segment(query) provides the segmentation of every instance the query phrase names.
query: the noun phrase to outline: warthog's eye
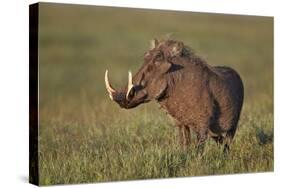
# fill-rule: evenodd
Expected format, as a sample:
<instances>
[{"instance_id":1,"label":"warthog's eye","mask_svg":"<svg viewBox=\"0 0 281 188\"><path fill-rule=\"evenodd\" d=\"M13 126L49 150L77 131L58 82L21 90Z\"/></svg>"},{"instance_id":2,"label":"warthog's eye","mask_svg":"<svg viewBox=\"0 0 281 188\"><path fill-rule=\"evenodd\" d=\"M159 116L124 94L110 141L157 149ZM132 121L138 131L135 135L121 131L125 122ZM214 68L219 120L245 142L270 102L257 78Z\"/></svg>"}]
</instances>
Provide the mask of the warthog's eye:
<instances>
[{"instance_id":1,"label":"warthog's eye","mask_svg":"<svg viewBox=\"0 0 281 188\"><path fill-rule=\"evenodd\" d=\"M158 53L155 57L155 61L157 62L158 61L162 61L163 59L163 54L162 53Z\"/></svg>"}]
</instances>

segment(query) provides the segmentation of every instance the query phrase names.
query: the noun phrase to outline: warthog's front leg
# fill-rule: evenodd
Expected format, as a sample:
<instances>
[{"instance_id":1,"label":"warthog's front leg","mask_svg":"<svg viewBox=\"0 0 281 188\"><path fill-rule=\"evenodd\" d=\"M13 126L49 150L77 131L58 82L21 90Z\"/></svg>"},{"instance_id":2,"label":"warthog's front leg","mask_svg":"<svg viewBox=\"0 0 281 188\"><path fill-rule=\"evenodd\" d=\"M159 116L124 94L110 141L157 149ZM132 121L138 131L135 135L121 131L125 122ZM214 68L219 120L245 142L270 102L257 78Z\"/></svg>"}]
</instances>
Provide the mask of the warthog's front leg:
<instances>
[{"instance_id":1,"label":"warthog's front leg","mask_svg":"<svg viewBox=\"0 0 281 188\"><path fill-rule=\"evenodd\" d=\"M205 142L208 137L207 130L201 129L203 130L200 130L197 134L197 153L201 155L203 154L204 150L204 148Z\"/></svg>"},{"instance_id":2,"label":"warthog's front leg","mask_svg":"<svg viewBox=\"0 0 281 188\"><path fill-rule=\"evenodd\" d=\"M186 149L190 143L190 131L189 127L181 125L179 126L178 127L179 135L179 139L181 147L184 149Z\"/></svg>"}]
</instances>

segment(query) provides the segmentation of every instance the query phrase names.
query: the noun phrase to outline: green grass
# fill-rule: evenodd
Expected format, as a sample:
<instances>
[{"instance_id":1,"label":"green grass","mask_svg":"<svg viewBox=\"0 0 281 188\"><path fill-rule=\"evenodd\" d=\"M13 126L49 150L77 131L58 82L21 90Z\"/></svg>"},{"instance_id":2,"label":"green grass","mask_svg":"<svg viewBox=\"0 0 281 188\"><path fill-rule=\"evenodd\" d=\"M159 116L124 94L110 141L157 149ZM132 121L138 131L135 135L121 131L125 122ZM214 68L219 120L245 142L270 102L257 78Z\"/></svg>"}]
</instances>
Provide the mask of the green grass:
<instances>
[{"instance_id":1,"label":"green grass","mask_svg":"<svg viewBox=\"0 0 281 188\"><path fill-rule=\"evenodd\" d=\"M273 31L273 19L266 17L250 17L188 13L184 13L104 8L79 6L40 4L39 50L40 72L40 100L39 156L40 176L39 180L41 185L140 179L206 175L256 172L273 171ZM141 66L143 53L149 48L149 41L155 37L162 38L171 33L175 39L185 42L212 65L222 65L231 66L239 72L245 85L245 100L238 129L229 155L224 155L221 147L216 145L212 140L208 140L203 156L197 155L195 147L195 137L188 151L182 151L179 146L176 128L164 112L160 110L155 102L150 103L131 110L123 110L116 104L109 100L104 85L104 70L109 69L110 78L116 88L126 85L127 73L129 69L135 72Z\"/></svg>"}]
</instances>

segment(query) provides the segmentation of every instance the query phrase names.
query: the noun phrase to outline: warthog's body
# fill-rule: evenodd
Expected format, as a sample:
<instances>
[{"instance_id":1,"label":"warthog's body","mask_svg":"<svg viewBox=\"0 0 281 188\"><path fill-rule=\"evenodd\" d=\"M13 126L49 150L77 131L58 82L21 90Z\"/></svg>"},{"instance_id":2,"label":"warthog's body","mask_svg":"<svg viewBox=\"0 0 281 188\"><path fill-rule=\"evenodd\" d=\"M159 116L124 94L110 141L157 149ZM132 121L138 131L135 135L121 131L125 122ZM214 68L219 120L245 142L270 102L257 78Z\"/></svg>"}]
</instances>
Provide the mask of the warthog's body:
<instances>
[{"instance_id":1,"label":"warthog's body","mask_svg":"<svg viewBox=\"0 0 281 188\"><path fill-rule=\"evenodd\" d=\"M159 43L154 41L152 49L146 53L144 59L145 63L131 81L130 75L129 78L129 85L124 89L117 91L111 88L106 75L107 87L111 98L124 108L132 108L138 105L155 99L176 121L180 132L180 140L183 145L188 145L190 138L190 129L194 131L197 135L199 146L207 139L208 135L213 138L219 143L225 142L227 148L235 133L237 126L243 102L243 84L238 74L233 69L226 67L213 67L205 63L202 59L195 55L186 47L180 42L168 40Z\"/></svg>"}]
</instances>

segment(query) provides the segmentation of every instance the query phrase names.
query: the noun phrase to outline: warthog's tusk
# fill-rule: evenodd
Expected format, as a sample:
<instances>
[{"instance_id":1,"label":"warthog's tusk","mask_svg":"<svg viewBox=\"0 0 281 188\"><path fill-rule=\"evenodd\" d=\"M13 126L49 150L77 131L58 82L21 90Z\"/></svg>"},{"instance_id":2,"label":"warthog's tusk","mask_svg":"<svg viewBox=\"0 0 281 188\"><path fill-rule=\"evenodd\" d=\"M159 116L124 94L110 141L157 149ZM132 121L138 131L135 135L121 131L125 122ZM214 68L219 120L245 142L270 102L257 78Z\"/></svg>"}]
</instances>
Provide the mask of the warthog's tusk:
<instances>
[{"instance_id":1,"label":"warthog's tusk","mask_svg":"<svg viewBox=\"0 0 281 188\"><path fill-rule=\"evenodd\" d=\"M105 75L105 82L106 88L109 94L110 99L113 100L112 93L116 92L115 91L111 86L109 82L108 75L108 70L106 70Z\"/></svg>"},{"instance_id":2,"label":"warthog's tusk","mask_svg":"<svg viewBox=\"0 0 281 188\"><path fill-rule=\"evenodd\" d=\"M126 99L128 100L128 97L131 90L134 86L132 82L132 74L130 70L128 73L128 87L126 95Z\"/></svg>"}]
</instances>

